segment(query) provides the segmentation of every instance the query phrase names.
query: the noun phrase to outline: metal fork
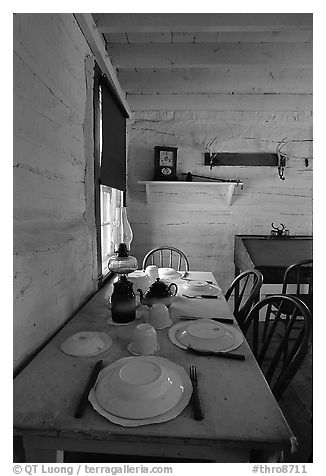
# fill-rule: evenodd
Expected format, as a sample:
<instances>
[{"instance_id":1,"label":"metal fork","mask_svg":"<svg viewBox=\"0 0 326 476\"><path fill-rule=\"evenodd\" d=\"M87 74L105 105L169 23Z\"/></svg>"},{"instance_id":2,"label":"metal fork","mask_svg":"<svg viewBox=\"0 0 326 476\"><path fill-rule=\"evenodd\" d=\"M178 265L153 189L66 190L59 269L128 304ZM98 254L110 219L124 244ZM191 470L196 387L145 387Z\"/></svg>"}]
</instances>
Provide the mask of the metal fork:
<instances>
[{"instance_id":1,"label":"metal fork","mask_svg":"<svg viewBox=\"0 0 326 476\"><path fill-rule=\"evenodd\" d=\"M197 370L195 365L191 365L190 368L190 378L192 383L193 389L193 391L191 401L194 414L194 418L197 420L203 420L204 417L203 414L202 408L201 401L198 388L198 383Z\"/></svg>"}]
</instances>

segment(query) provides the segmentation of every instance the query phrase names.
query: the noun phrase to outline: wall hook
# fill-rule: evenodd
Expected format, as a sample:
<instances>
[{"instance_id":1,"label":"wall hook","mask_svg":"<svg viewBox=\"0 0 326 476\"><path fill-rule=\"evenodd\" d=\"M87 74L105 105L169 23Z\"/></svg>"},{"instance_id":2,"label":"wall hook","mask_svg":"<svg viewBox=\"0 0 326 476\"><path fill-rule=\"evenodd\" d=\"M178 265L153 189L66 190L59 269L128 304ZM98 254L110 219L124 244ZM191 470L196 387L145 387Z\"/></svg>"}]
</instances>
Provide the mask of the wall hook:
<instances>
[{"instance_id":1,"label":"wall hook","mask_svg":"<svg viewBox=\"0 0 326 476\"><path fill-rule=\"evenodd\" d=\"M217 136L214 138L208 143L207 144L205 148L208 150L209 158L209 163L210 169L211 171L214 165L214 159L216 159L218 155L218 153L212 153L211 151L211 147L216 140L217 140Z\"/></svg>"},{"instance_id":2,"label":"wall hook","mask_svg":"<svg viewBox=\"0 0 326 476\"><path fill-rule=\"evenodd\" d=\"M276 153L278 158L278 172L280 180L285 180L284 173L284 171L286 163L286 155L285 155L281 153L281 149L286 143L286 138L285 138L281 140L276 149Z\"/></svg>"}]
</instances>

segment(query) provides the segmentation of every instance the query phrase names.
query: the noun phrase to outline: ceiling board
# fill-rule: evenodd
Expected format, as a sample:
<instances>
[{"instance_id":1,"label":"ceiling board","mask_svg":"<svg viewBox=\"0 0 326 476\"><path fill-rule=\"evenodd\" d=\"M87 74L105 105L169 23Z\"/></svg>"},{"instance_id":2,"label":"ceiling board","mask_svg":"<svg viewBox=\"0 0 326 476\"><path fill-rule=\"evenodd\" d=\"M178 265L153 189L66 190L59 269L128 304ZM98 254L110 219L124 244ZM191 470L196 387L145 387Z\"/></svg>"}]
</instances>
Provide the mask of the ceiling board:
<instances>
[{"instance_id":1,"label":"ceiling board","mask_svg":"<svg viewBox=\"0 0 326 476\"><path fill-rule=\"evenodd\" d=\"M244 44L232 43L212 44L186 43L170 44L163 44L116 44L110 45L108 52L114 65L119 69L126 68L199 68L215 68L221 65L260 65L264 66L273 65L280 65L300 67L312 66L312 45L308 43L302 44L287 43L282 45L273 43L250 43Z\"/></svg>"},{"instance_id":2,"label":"ceiling board","mask_svg":"<svg viewBox=\"0 0 326 476\"><path fill-rule=\"evenodd\" d=\"M116 13L92 13L93 17L98 28L102 33L135 32L192 32L245 31L280 31L292 29L312 29L312 14L308 13L194 13L126 13L122 14Z\"/></svg>"},{"instance_id":3,"label":"ceiling board","mask_svg":"<svg viewBox=\"0 0 326 476\"><path fill-rule=\"evenodd\" d=\"M313 34L312 30L300 30L256 32L172 32L150 33L104 33L105 40L108 44L123 43L213 43L299 43L312 42L313 38Z\"/></svg>"}]
</instances>

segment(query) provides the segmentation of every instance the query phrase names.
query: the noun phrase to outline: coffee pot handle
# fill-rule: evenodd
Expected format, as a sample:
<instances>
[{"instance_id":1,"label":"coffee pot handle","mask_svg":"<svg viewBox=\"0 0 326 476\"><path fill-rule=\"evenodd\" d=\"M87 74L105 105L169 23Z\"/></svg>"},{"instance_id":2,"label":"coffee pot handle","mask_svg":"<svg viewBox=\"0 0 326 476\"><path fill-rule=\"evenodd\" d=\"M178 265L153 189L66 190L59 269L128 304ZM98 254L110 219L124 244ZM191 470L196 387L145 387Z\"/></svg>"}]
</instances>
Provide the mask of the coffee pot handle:
<instances>
[{"instance_id":1,"label":"coffee pot handle","mask_svg":"<svg viewBox=\"0 0 326 476\"><path fill-rule=\"evenodd\" d=\"M171 293L171 295L174 296L176 295L178 291L178 287L177 284L173 283L171 283L168 288L168 291L172 292ZM173 285L175 288L174 294L172 291L170 291L170 290Z\"/></svg>"}]
</instances>

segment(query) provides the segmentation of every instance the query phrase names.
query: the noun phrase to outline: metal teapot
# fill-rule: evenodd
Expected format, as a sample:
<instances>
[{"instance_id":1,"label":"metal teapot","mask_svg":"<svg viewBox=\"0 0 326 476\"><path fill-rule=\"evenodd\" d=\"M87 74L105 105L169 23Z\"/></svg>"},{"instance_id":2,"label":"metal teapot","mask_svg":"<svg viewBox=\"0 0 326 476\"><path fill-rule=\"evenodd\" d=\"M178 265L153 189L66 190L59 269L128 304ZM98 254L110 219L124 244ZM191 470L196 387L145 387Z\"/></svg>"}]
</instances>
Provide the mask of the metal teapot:
<instances>
[{"instance_id":1,"label":"metal teapot","mask_svg":"<svg viewBox=\"0 0 326 476\"><path fill-rule=\"evenodd\" d=\"M174 297L177 293L178 287L175 283L171 283L169 286L162 281L158 277L156 280L145 293L144 295L141 289L136 290L140 293L140 299L141 303L151 307L155 303L161 303L167 306L170 306L174 299ZM172 287L174 287L174 291L170 291Z\"/></svg>"}]
</instances>

